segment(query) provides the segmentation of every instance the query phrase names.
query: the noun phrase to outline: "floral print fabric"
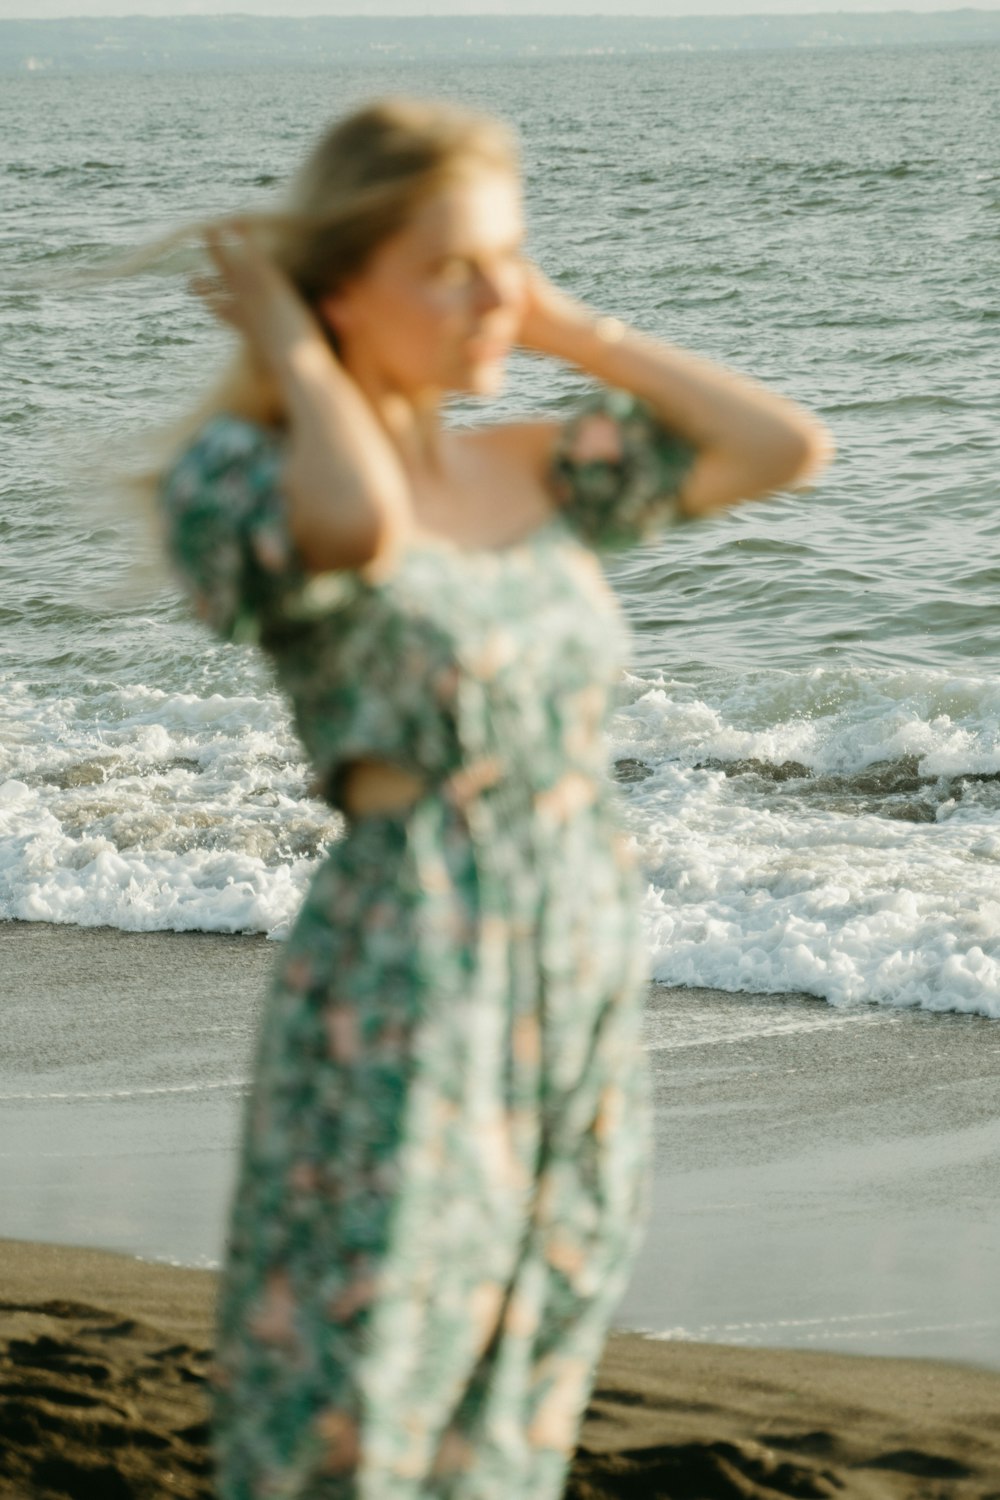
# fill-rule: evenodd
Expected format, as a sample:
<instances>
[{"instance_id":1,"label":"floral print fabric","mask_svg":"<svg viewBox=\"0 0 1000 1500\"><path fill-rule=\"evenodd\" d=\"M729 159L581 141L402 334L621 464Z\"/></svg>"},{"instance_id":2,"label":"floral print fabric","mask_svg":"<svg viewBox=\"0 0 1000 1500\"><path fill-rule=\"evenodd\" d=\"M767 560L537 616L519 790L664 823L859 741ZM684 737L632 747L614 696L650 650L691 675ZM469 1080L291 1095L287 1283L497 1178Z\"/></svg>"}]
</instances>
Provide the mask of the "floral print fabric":
<instances>
[{"instance_id":1,"label":"floral print fabric","mask_svg":"<svg viewBox=\"0 0 1000 1500\"><path fill-rule=\"evenodd\" d=\"M596 549L611 550L646 540L661 530L684 519L680 501L681 486L695 456L692 447L659 425L644 404L624 391L609 388L592 397L563 432L553 459L553 490L563 510L580 536Z\"/></svg>"},{"instance_id":2,"label":"floral print fabric","mask_svg":"<svg viewBox=\"0 0 1000 1500\"><path fill-rule=\"evenodd\" d=\"M161 492L171 554L200 614L227 639L259 638L290 700L306 750L333 799L338 765L361 754L393 760L422 774L427 790L404 814L356 819L322 862L277 966L260 1033L220 1293L213 1424L220 1500L553 1500L559 1496L606 1326L626 1280L640 1220L647 1132L644 1072L636 1038L644 976L635 872L605 773L602 726L625 646L620 618L590 548L625 544L677 516L677 491L691 455L634 400L614 391L597 398L562 434L552 469L559 511L524 543L493 551L432 543L409 547L391 577L375 585L347 572L306 577L288 539L280 492L280 442L236 418L214 418L169 472Z\"/></svg>"}]
</instances>

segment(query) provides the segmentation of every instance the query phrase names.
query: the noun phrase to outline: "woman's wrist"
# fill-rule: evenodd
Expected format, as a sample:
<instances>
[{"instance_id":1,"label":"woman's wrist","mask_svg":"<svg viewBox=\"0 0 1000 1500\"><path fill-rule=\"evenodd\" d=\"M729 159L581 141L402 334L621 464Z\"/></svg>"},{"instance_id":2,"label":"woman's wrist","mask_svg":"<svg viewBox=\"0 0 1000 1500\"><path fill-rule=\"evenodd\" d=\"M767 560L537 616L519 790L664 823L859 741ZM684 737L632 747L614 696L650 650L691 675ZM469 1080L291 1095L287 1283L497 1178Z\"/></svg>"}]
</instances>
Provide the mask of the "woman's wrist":
<instances>
[{"instance_id":1,"label":"woman's wrist","mask_svg":"<svg viewBox=\"0 0 1000 1500\"><path fill-rule=\"evenodd\" d=\"M560 359L596 374L608 350L625 339L630 331L620 319L599 313L582 303L573 302L568 298L554 306L546 307L542 315L533 319L525 342L527 347L538 353Z\"/></svg>"},{"instance_id":2,"label":"woman's wrist","mask_svg":"<svg viewBox=\"0 0 1000 1500\"><path fill-rule=\"evenodd\" d=\"M601 313L556 286L535 265L529 265L526 284L526 301L520 341L523 347L533 352L565 361L599 376L607 350L624 340L630 331L619 319Z\"/></svg>"},{"instance_id":3,"label":"woman's wrist","mask_svg":"<svg viewBox=\"0 0 1000 1500\"><path fill-rule=\"evenodd\" d=\"M548 352L602 381L614 383L613 369L617 367L617 358L623 346L642 337L620 319L600 313L581 305L571 315L559 319L550 332Z\"/></svg>"}]
</instances>

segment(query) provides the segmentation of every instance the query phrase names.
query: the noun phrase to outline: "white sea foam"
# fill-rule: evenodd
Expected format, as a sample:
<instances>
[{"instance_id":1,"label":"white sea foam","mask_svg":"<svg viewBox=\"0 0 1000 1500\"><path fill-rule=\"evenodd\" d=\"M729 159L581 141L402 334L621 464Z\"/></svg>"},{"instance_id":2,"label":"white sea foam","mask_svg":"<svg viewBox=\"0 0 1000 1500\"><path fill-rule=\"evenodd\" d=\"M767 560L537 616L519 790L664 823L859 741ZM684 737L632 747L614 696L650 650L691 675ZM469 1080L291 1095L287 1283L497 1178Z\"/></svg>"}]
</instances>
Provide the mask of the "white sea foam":
<instances>
[{"instance_id":1,"label":"white sea foam","mask_svg":"<svg viewBox=\"0 0 1000 1500\"><path fill-rule=\"evenodd\" d=\"M644 908L653 975L661 982L757 992L806 991L839 1006L863 1002L1000 1016L1000 779L1000 684L913 668L893 672L811 669L713 677L710 685L628 677L611 726L611 753L646 768L625 788L626 816L650 877ZM0 916L139 930L174 929L285 934L326 844L340 832L337 818L307 795L308 776L281 701L268 691L185 693L128 685L80 699L35 698L24 688L6 692L0 768Z\"/></svg>"},{"instance_id":2,"label":"white sea foam","mask_svg":"<svg viewBox=\"0 0 1000 1500\"><path fill-rule=\"evenodd\" d=\"M306 795L307 775L281 703L273 696L171 693L140 686L108 691L80 706L78 700L49 698L36 705L23 686L5 690L2 727L17 726L19 734L3 734L0 751L0 917L116 927L132 931L169 929L284 934L297 911L320 850L339 831L336 817Z\"/></svg>"},{"instance_id":3,"label":"white sea foam","mask_svg":"<svg viewBox=\"0 0 1000 1500\"><path fill-rule=\"evenodd\" d=\"M644 1018L644 1047L649 1052L689 1050L695 1048L736 1045L751 1040L788 1037L884 1023L886 1018L877 1012L866 1009L848 1014L827 1013L819 1016L803 1015L797 1011L782 1020L766 1019L753 1012L748 1013L741 1026L730 1013L707 1010L702 1004L689 1015L682 1008L672 1004L668 1009L648 1011Z\"/></svg>"},{"instance_id":4,"label":"white sea foam","mask_svg":"<svg viewBox=\"0 0 1000 1500\"><path fill-rule=\"evenodd\" d=\"M242 1092L248 1088L248 1080L243 1077L223 1080L163 1085L155 1085L106 1090L32 1091L0 1093L0 1104L25 1103L119 1101L128 1099L180 1095L197 1095L221 1092L225 1093Z\"/></svg>"},{"instance_id":5,"label":"white sea foam","mask_svg":"<svg viewBox=\"0 0 1000 1500\"><path fill-rule=\"evenodd\" d=\"M951 1334L1000 1328L1000 1319L992 1318L931 1323L921 1320L918 1311L909 1310L842 1315L802 1319L782 1319L673 1327L656 1331L640 1330L653 1340L761 1346L780 1344L795 1347L806 1345L829 1347L845 1343L868 1344L904 1343L911 1338L929 1334Z\"/></svg>"},{"instance_id":6,"label":"white sea foam","mask_svg":"<svg viewBox=\"0 0 1000 1500\"><path fill-rule=\"evenodd\" d=\"M712 685L712 702L706 701L701 685L626 676L624 694L627 701L614 722L614 742L619 754L648 755L652 760L691 765L711 759L727 762L755 759L775 766L794 761L821 775L859 773L874 765L913 756L926 776L1000 772L1000 678L958 676L924 668L880 672L816 667L802 671L759 671L729 678L720 672Z\"/></svg>"},{"instance_id":7,"label":"white sea foam","mask_svg":"<svg viewBox=\"0 0 1000 1500\"><path fill-rule=\"evenodd\" d=\"M761 674L756 682L743 680L710 705L688 686L635 680L614 725L617 753L644 761L654 774L630 788L629 821L651 877L645 907L654 977L663 982L754 992L806 991L838 1005L869 1001L891 1006L968 1011L1000 1018L1000 908L995 867L1000 856L1000 796L993 782L955 789L954 777L1000 770L1000 686L988 681L912 671L883 674L812 672ZM913 799L924 822L893 806L894 775L902 761L912 761ZM796 762L788 780L765 773ZM869 773L883 766L883 796Z\"/></svg>"}]
</instances>

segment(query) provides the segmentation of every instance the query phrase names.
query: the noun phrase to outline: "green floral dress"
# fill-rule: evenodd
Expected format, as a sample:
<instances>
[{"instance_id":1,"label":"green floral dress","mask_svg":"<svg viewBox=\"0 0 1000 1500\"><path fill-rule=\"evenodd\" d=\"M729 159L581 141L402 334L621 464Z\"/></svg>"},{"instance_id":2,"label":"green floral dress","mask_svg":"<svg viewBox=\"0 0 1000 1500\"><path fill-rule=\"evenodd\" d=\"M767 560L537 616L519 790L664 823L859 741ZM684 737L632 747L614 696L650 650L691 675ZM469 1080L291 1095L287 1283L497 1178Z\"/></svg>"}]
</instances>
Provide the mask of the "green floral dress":
<instances>
[{"instance_id":1,"label":"green floral dress","mask_svg":"<svg viewBox=\"0 0 1000 1500\"><path fill-rule=\"evenodd\" d=\"M200 615L227 639L256 639L272 661L321 784L336 804L338 766L375 755L420 773L428 789L406 812L355 819L319 868L279 959L261 1027L220 1295L213 1423L219 1500L550 1500L560 1494L607 1324L627 1279L641 1215L647 1140L643 1063L636 1039L644 980L636 874L606 774L603 722L625 649L623 626L593 550L631 544L677 518L677 492L692 453L625 392L601 391L565 426L552 464L553 516L518 545L469 551L443 541L410 546L389 578L375 584L350 571L307 576L294 555L281 498L281 437L229 415L212 419L166 475L161 492L172 559Z\"/></svg>"}]
</instances>

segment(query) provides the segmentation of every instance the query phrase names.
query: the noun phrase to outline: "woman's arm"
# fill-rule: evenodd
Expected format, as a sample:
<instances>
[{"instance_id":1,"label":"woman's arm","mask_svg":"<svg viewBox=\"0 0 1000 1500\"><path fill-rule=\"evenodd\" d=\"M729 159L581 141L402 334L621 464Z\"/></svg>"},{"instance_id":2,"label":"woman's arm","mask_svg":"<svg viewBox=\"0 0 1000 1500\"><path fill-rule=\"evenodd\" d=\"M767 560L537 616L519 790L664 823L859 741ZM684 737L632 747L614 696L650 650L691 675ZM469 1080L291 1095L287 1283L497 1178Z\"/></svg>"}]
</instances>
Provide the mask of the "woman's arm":
<instances>
[{"instance_id":1,"label":"woman's arm","mask_svg":"<svg viewBox=\"0 0 1000 1500\"><path fill-rule=\"evenodd\" d=\"M312 313L282 273L255 246L240 226L232 226L225 236L213 230L206 242L220 282L202 281L195 286L216 315L243 334L263 371L275 381L288 417L288 450L281 481L288 505L288 525L302 561L310 572L361 566L376 558L390 562L404 533L409 512L409 490L400 461L365 398L337 360Z\"/></svg>"},{"instance_id":2,"label":"woman's arm","mask_svg":"<svg viewBox=\"0 0 1000 1500\"><path fill-rule=\"evenodd\" d=\"M699 516L741 500L810 481L834 453L831 436L823 424L798 405L721 366L626 327L615 319L595 317L590 310L561 293L534 270L529 277L529 295L521 332L523 346L574 364L606 385L622 388L645 401L662 423L695 448L697 455L682 485L681 498L685 513Z\"/></svg>"}]
</instances>

